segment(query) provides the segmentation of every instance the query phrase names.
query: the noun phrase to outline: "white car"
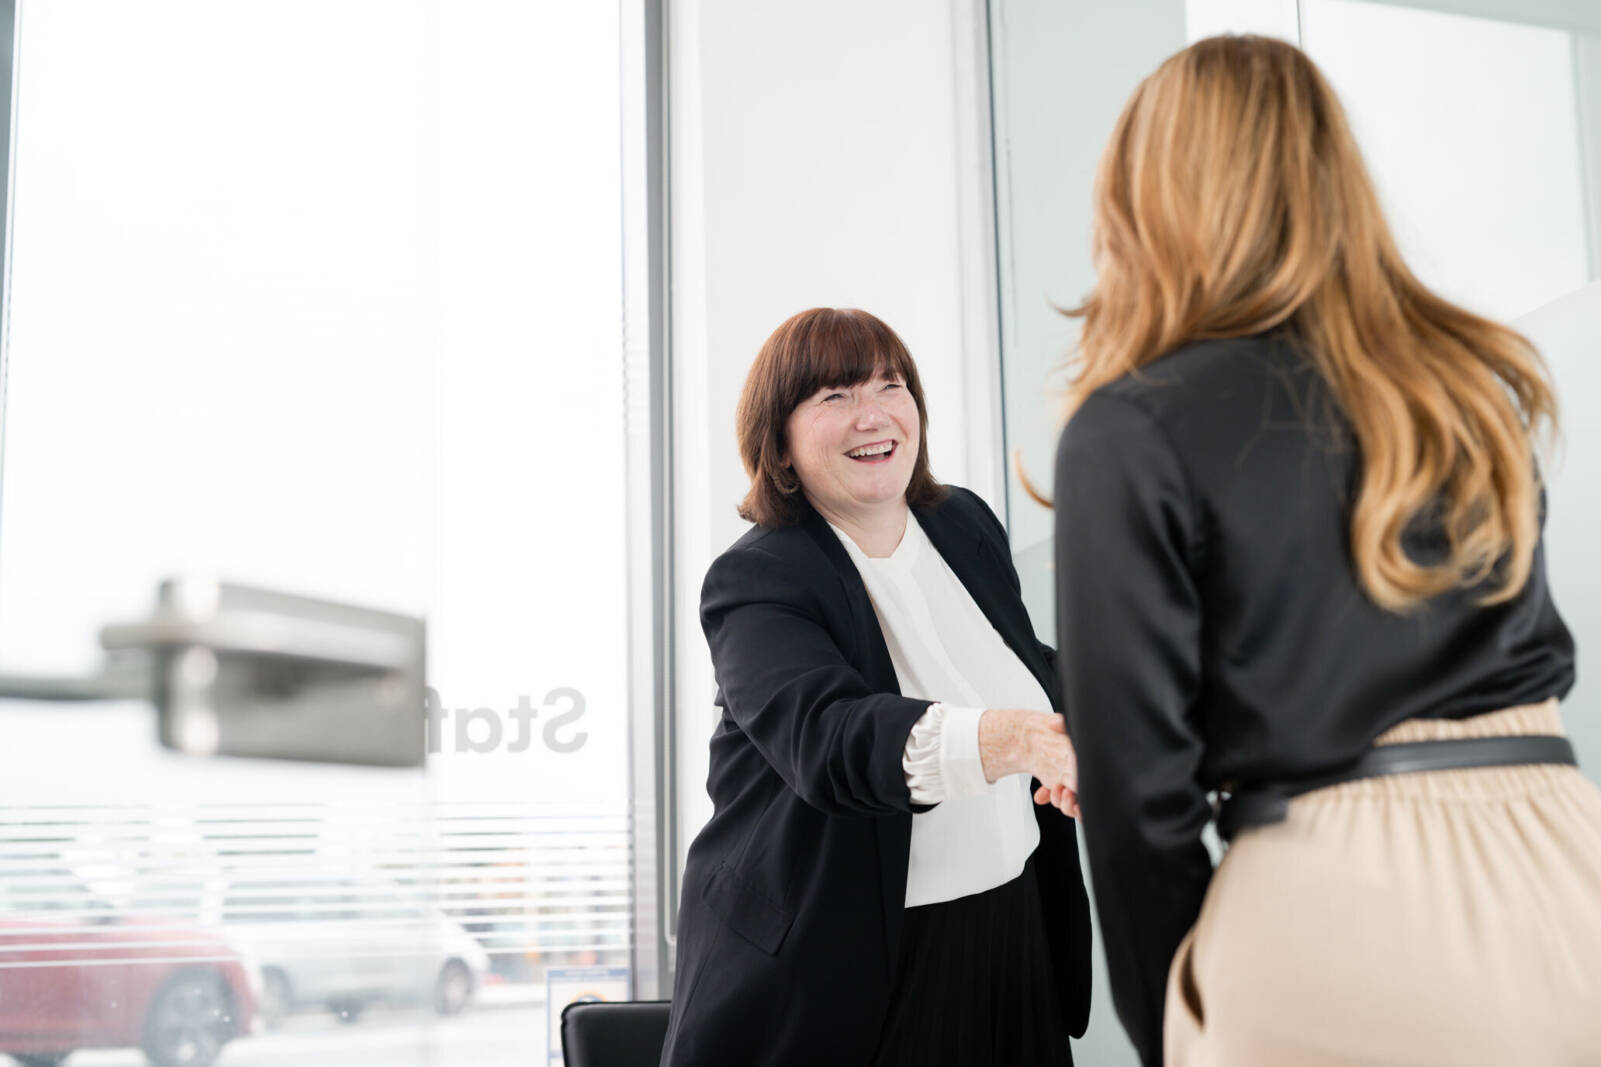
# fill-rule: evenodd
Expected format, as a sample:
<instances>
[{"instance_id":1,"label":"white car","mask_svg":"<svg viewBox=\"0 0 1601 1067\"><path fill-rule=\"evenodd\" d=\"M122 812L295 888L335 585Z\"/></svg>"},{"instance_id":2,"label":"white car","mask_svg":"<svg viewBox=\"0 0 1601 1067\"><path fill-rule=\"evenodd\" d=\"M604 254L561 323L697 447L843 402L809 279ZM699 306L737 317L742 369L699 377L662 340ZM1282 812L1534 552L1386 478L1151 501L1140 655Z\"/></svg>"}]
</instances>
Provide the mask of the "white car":
<instances>
[{"instance_id":1,"label":"white car","mask_svg":"<svg viewBox=\"0 0 1601 1067\"><path fill-rule=\"evenodd\" d=\"M259 964L262 979L261 1016L271 1026L292 1010L324 1007L351 1022L371 1003L429 1005L440 1014L453 1015L468 1007L490 969L490 960L483 947L455 921L417 892L381 875L355 876L304 869L238 872L205 881L200 918L207 925L214 925Z\"/></svg>"}]
</instances>

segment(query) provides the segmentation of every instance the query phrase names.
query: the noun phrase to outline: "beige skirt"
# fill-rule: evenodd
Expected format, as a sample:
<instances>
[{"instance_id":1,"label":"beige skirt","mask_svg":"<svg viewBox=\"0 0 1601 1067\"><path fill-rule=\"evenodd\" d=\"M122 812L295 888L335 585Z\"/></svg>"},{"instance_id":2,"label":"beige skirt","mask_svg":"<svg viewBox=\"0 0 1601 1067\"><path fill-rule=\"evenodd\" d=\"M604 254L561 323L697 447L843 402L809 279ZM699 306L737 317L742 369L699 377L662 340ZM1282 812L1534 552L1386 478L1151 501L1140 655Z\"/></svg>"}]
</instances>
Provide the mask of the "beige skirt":
<instances>
[{"instance_id":1,"label":"beige skirt","mask_svg":"<svg viewBox=\"0 0 1601 1067\"><path fill-rule=\"evenodd\" d=\"M1294 798L1285 822L1239 833L1214 876L1198 920L1174 957L1166 995L1164 1042L1169 1067L1235 1067L1350 1064L1551 1067L1601 1064L1601 792L1572 766L1534 765L1404 774L1341 784ZM1458 721L1410 720L1383 734L1377 743L1563 732L1555 700Z\"/></svg>"}]
</instances>

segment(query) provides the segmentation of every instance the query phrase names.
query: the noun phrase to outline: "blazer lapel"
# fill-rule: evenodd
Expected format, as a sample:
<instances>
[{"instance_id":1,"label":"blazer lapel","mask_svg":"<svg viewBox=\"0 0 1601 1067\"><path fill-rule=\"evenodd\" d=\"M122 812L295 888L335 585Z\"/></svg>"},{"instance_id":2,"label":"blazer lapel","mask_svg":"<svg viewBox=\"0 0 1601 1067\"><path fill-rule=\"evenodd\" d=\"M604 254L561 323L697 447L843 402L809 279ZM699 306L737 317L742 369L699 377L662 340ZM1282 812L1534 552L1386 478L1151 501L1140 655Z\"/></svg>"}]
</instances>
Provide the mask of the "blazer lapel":
<instances>
[{"instance_id":1,"label":"blazer lapel","mask_svg":"<svg viewBox=\"0 0 1601 1067\"><path fill-rule=\"evenodd\" d=\"M865 681L876 691L900 691L892 660L865 584L849 554L828 522L817 512L808 506L800 523L825 555L843 588L853 622L861 660L859 666Z\"/></svg>"},{"instance_id":2,"label":"blazer lapel","mask_svg":"<svg viewBox=\"0 0 1601 1067\"><path fill-rule=\"evenodd\" d=\"M1032 639L1033 629L1022 601L1011 589L1009 561L1002 559L993 538L958 512L954 501L949 500L917 514L926 534L987 619L1049 694L1056 692L1056 682L1036 641Z\"/></svg>"}]
</instances>

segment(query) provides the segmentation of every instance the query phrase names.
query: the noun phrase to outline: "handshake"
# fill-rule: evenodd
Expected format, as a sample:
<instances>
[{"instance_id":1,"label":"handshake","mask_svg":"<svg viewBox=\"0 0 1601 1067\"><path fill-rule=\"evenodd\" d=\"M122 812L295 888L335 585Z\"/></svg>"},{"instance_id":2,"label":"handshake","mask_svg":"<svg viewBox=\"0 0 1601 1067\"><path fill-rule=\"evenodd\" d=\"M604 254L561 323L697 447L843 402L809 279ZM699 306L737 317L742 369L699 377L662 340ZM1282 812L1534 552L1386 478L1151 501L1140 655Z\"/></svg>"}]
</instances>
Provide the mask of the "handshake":
<instances>
[{"instance_id":1,"label":"handshake","mask_svg":"<svg viewBox=\"0 0 1601 1067\"><path fill-rule=\"evenodd\" d=\"M1010 774L1027 773L1041 783L1033 796L1037 804L1051 804L1070 817L1079 818L1076 756L1062 716L1056 713L1019 709L987 709L979 720L979 749L986 781L993 782Z\"/></svg>"}]
</instances>

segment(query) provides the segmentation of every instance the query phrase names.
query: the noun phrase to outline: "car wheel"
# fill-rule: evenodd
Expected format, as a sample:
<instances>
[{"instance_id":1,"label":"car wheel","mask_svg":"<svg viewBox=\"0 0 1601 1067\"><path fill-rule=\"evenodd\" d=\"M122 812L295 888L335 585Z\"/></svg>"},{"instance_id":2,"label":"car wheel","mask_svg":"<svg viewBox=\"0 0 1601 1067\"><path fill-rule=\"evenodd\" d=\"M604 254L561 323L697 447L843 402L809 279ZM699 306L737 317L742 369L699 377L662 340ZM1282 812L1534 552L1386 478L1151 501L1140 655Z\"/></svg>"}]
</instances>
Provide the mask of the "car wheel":
<instances>
[{"instance_id":1,"label":"car wheel","mask_svg":"<svg viewBox=\"0 0 1601 1067\"><path fill-rule=\"evenodd\" d=\"M262 993L259 1006L259 1013L265 1026L269 1028L276 1028L288 1013L292 1003L292 989L286 975L277 968L266 968L262 975Z\"/></svg>"},{"instance_id":2,"label":"car wheel","mask_svg":"<svg viewBox=\"0 0 1601 1067\"><path fill-rule=\"evenodd\" d=\"M219 976L205 971L186 971L169 980L156 995L146 1016L143 1050L154 1067L211 1067L233 1030L231 999Z\"/></svg>"},{"instance_id":3,"label":"car wheel","mask_svg":"<svg viewBox=\"0 0 1601 1067\"><path fill-rule=\"evenodd\" d=\"M71 1053L67 1051L62 1052L38 1053L9 1053L22 1067L59 1067Z\"/></svg>"},{"instance_id":4,"label":"car wheel","mask_svg":"<svg viewBox=\"0 0 1601 1067\"><path fill-rule=\"evenodd\" d=\"M351 1025L359 1022L367 1006L363 1000L355 998L342 998L328 1001L327 1007L341 1023Z\"/></svg>"},{"instance_id":5,"label":"car wheel","mask_svg":"<svg viewBox=\"0 0 1601 1067\"><path fill-rule=\"evenodd\" d=\"M474 983L472 975L466 965L459 960L452 959L445 963L436 981L434 1002L438 1014L447 1016L459 1013L469 1004L474 991Z\"/></svg>"}]
</instances>

